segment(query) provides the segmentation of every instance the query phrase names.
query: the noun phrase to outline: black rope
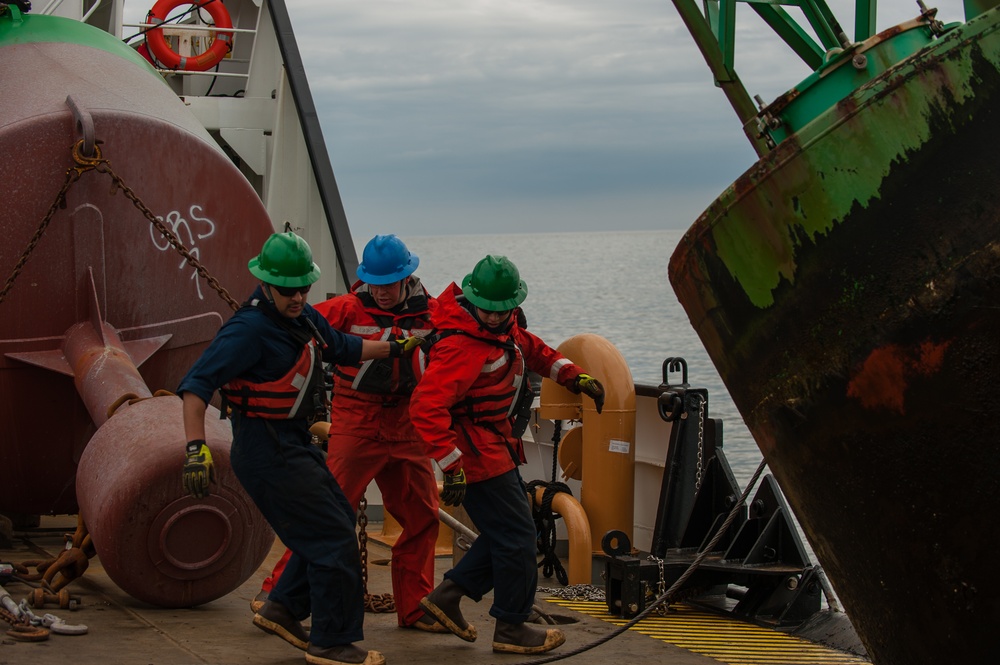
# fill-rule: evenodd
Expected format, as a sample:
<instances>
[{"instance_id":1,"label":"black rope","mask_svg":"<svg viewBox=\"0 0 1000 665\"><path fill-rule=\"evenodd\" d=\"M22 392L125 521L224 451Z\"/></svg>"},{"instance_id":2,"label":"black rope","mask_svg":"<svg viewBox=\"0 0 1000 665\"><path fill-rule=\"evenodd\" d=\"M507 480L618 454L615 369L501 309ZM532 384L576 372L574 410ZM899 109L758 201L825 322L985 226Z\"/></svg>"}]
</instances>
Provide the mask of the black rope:
<instances>
[{"instance_id":1,"label":"black rope","mask_svg":"<svg viewBox=\"0 0 1000 665\"><path fill-rule=\"evenodd\" d=\"M553 513L551 507L555 495L560 492L572 495L570 488L564 483L554 482L548 483L544 481L537 480L528 483L527 488L529 494L532 498L532 514L535 522L537 538L536 542L538 551L542 555L542 559L538 564L544 577L550 578L555 574L557 580L564 586L568 585L568 576L556 553L556 521L559 516ZM544 487L543 497L540 506L535 501L535 495L538 487Z\"/></svg>"},{"instance_id":2,"label":"black rope","mask_svg":"<svg viewBox=\"0 0 1000 665\"><path fill-rule=\"evenodd\" d=\"M555 483L556 479L558 462L557 463L558 449L561 439L561 431L562 421L557 419L554 423L554 429L552 438L553 444L551 482Z\"/></svg>"}]
</instances>

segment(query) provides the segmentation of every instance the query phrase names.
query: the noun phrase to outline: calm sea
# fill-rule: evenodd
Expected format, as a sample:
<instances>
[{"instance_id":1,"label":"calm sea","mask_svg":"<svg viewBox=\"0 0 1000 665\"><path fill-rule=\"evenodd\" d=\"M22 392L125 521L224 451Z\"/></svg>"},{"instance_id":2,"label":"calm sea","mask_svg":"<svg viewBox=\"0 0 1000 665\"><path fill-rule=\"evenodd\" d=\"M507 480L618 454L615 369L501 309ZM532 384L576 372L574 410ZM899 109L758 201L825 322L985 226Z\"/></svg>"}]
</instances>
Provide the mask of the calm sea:
<instances>
[{"instance_id":1,"label":"calm sea","mask_svg":"<svg viewBox=\"0 0 1000 665\"><path fill-rule=\"evenodd\" d=\"M530 330L554 347L578 333L597 333L613 343L628 363L635 383L658 385L664 381L662 366L666 357L681 356L687 361L689 384L709 390L709 416L723 420L724 446L737 480L742 485L749 481L761 460L760 453L666 278L668 260L684 231L678 230L629 232L582 232L543 234L479 235L430 237L403 236L408 248L421 258L417 273L431 294L436 296L452 281L459 282L487 254L505 255L516 264L529 292L523 307ZM670 381L680 383L680 375L673 374Z\"/></svg>"}]
</instances>

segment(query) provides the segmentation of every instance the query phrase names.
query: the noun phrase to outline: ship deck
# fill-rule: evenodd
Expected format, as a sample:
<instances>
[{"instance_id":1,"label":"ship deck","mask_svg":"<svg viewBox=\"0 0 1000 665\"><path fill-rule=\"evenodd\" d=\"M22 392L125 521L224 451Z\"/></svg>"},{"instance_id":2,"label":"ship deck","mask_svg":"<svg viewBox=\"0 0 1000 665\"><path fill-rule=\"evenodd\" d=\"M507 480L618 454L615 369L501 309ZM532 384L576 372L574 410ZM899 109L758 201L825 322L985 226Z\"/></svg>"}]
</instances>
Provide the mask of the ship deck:
<instances>
[{"instance_id":1,"label":"ship deck","mask_svg":"<svg viewBox=\"0 0 1000 665\"><path fill-rule=\"evenodd\" d=\"M607 641L624 621L608 613L603 601L562 600L540 592L536 601L565 623L559 625L567 634L567 643L552 653L535 658L493 654L489 638L493 621L488 614L490 597L477 604L467 600L462 606L467 619L479 627L480 640L468 644L455 637L398 629L394 613L366 613L364 647L382 651L390 665L439 665L440 661L516 665L572 653L566 660L581 665L621 662L669 662L675 665L749 665L869 663L866 659L683 604L676 605L664 616L654 615ZM98 558L93 558L84 576L66 587L79 601L78 610L61 609L50 604L32 610L36 614L52 613L69 624L85 624L88 628L86 635L51 634L47 640L38 642L14 641L0 629L0 664L58 665L118 662L162 665L284 663L302 663L302 653L279 639L254 628L248 603L284 549L277 540L262 566L246 583L226 596L203 606L187 609L166 609L149 606L126 595L108 578ZM14 547L0 550L0 562L19 562L57 557L63 546L63 534L73 532L76 522L74 517L44 518L39 529L14 532ZM390 593L389 547L370 539L368 590L374 594ZM33 591L27 584L14 580L3 586L17 602ZM451 566L451 556L437 557L437 579ZM542 579L541 585L559 586L556 582ZM585 646L601 641L598 646L579 652ZM368 529L374 533L380 526L373 522Z\"/></svg>"}]
</instances>

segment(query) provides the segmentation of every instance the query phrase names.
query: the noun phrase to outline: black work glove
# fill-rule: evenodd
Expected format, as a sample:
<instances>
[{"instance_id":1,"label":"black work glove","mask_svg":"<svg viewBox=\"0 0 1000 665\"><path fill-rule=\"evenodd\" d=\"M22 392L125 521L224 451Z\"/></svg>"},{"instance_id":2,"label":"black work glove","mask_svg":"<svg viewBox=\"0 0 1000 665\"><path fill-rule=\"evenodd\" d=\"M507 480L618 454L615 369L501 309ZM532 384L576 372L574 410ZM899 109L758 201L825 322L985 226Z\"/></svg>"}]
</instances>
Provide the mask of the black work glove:
<instances>
[{"instance_id":1,"label":"black work glove","mask_svg":"<svg viewBox=\"0 0 1000 665\"><path fill-rule=\"evenodd\" d=\"M415 336L410 337L390 340L390 350L389 357L395 358L400 357L411 352L422 344L425 340L423 337Z\"/></svg>"},{"instance_id":2,"label":"black work glove","mask_svg":"<svg viewBox=\"0 0 1000 665\"><path fill-rule=\"evenodd\" d=\"M188 441L186 448L186 460L183 470L183 488L194 498L201 499L209 496L209 483L215 481L215 473L211 453L204 439Z\"/></svg>"},{"instance_id":3,"label":"black work glove","mask_svg":"<svg viewBox=\"0 0 1000 665\"><path fill-rule=\"evenodd\" d=\"M594 401L597 413L600 414L604 405L605 395L604 389L601 383L595 378L587 374L581 374L576 378L575 385L578 393L581 392L591 397Z\"/></svg>"},{"instance_id":4,"label":"black work glove","mask_svg":"<svg viewBox=\"0 0 1000 665\"><path fill-rule=\"evenodd\" d=\"M443 487L440 496L443 503L448 506L457 506L461 504L465 497L467 486L466 477L463 469L461 467L449 473L445 473Z\"/></svg>"}]
</instances>

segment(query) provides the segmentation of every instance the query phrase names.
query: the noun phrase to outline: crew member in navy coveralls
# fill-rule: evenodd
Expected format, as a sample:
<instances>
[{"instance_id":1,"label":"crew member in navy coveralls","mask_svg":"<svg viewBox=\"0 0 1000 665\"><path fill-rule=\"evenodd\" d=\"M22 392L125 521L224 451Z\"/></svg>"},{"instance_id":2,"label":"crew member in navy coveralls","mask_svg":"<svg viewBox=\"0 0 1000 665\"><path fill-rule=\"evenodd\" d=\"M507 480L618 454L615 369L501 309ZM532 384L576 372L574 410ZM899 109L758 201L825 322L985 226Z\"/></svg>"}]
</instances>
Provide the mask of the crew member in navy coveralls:
<instances>
[{"instance_id":1,"label":"crew member in navy coveralls","mask_svg":"<svg viewBox=\"0 0 1000 665\"><path fill-rule=\"evenodd\" d=\"M525 624L532 610L537 582L536 532L524 484L516 468L525 461L522 442L513 422L528 383L527 370L532 370L572 390L593 397L600 413L605 394L600 382L521 326L519 307L528 293L515 265L504 256L487 256L464 278L461 289L453 282L440 296L432 318L438 339L429 349L425 373L413 393L410 406L411 421L445 475L442 501L447 505L463 504L480 533L468 552L421 603L426 612L463 640L475 641L478 631L463 618L459 602L464 595L478 602L491 590L495 591L490 615L496 618L492 648L497 653L542 654L564 643L564 634L558 628L538 629Z\"/></svg>"},{"instance_id":2,"label":"crew member in navy coveralls","mask_svg":"<svg viewBox=\"0 0 1000 665\"><path fill-rule=\"evenodd\" d=\"M418 338L384 341L366 340L334 330L306 301L308 291L321 273L306 242L292 232L270 235L258 256L249 261L250 272L261 281L247 302L228 320L179 385L188 451L182 479L186 490L196 499L208 496L213 473L211 453L205 441L205 413L215 390L220 388L232 418L233 438L230 460L235 475L282 542L294 552L282 577L253 620L255 625L306 651L306 661L315 665L362 664L381 665L386 661L380 652L361 649L353 643L363 640L363 584L354 524L354 511L326 466L321 449L311 444L310 423L325 407L325 382L322 378L322 362L353 364L369 358L399 357L420 343ZM311 635L299 622L312 615Z\"/></svg>"}]
</instances>

